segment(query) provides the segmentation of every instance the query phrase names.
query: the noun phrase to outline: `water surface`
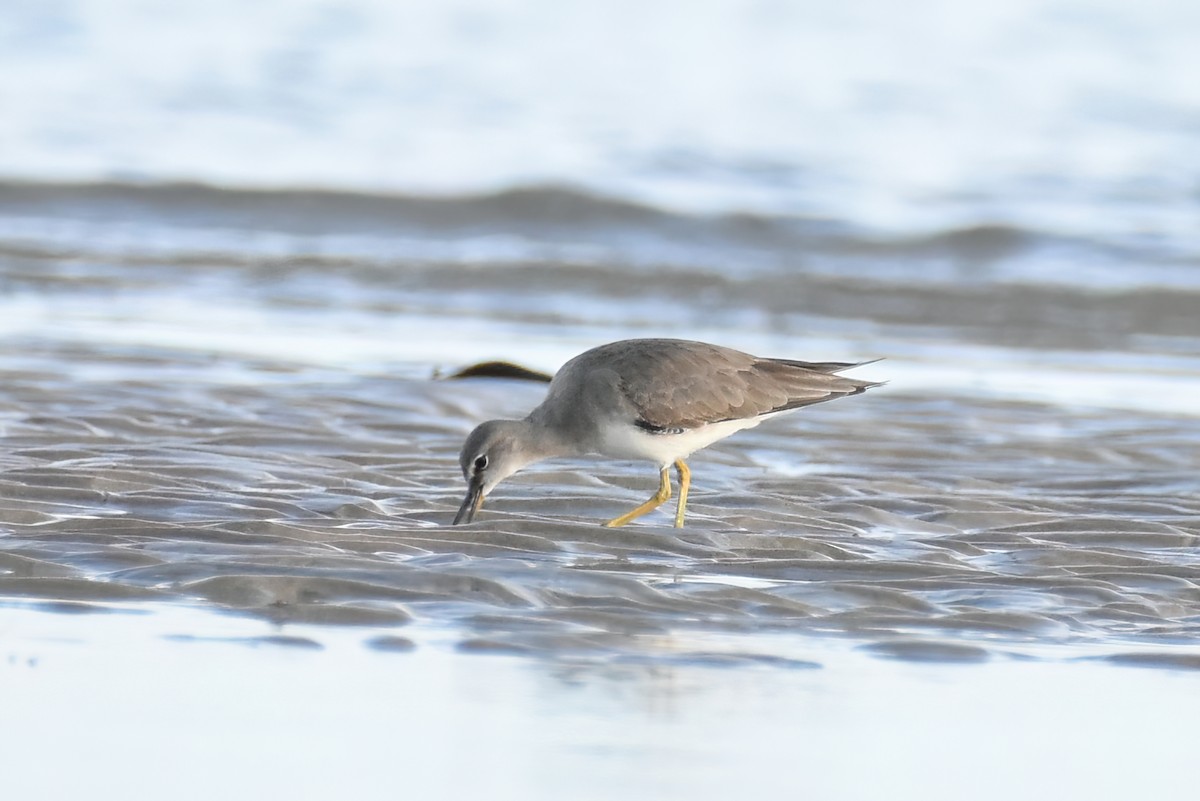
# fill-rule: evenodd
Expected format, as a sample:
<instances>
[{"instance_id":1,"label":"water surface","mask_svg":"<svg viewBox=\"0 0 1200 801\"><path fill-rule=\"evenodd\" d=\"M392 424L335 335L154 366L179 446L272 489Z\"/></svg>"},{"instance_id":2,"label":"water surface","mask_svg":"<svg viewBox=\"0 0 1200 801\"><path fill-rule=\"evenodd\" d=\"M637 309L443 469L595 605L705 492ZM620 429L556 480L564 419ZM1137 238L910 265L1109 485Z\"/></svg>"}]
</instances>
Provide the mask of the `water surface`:
<instances>
[{"instance_id":1,"label":"water surface","mask_svg":"<svg viewBox=\"0 0 1200 801\"><path fill-rule=\"evenodd\" d=\"M8 699L0 752L21 756L4 781L21 798L250 795L565 798L714 797L807 790L816 798L1181 797L1200 648L1200 241L1197 237L1191 5L1014 3L958 9L859 2L833 13L720 2L592 12L577 18L529 1L499 12L478 4L262 4L232 29L225 3L169 12L82 1L15 9L0 30L0 446L0 668ZM505 483L471 526L448 527L464 490L456 452L479 420L522 415L541 400L543 384L436 377L496 357L550 372L584 348L630 336L683 336L781 357L876 362L857 373L888 386L767 423L697 455L687 529L662 511L619 531L597 525L645 499L656 483L652 466L600 461L548 462ZM608 42L636 28L618 63Z\"/></svg>"}]
</instances>

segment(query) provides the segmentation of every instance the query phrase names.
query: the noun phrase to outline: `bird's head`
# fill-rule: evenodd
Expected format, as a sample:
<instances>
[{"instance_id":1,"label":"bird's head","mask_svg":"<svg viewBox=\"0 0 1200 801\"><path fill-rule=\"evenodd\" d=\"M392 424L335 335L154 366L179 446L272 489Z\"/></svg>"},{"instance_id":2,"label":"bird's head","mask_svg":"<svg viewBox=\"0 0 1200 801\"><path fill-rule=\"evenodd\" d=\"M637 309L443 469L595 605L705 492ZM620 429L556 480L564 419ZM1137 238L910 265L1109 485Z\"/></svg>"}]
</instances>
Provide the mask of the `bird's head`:
<instances>
[{"instance_id":1,"label":"bird's head","mask_svg":"<svg viewBox=\"0 0 1200 801\"><path fill-rule=\"evenodd\" d=\"M545 455L533 451L530 446L529 425L526 421L512 420L493 420L484 423L475 428L464 443L459 459L463 474L468 484L467 494L452 524L469 523L482 505L484 499L497 484L531 462Z\"/></svg>"}]
</instances>

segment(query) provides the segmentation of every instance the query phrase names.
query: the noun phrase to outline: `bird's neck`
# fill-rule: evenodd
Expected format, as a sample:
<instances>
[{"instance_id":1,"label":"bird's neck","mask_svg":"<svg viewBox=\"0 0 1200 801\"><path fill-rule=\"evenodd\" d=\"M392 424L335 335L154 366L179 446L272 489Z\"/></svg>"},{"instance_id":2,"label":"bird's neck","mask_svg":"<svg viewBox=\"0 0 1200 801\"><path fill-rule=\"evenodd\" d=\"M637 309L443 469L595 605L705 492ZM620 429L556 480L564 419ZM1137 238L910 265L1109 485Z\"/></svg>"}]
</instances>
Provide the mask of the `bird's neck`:
<instances>
[{"instance_id":1,"label":"bird's neck","mask_svg":"<svg viewBox=\"0 0 1200 801\"><path fill-rule=\"evenodd\" d=\"M532 415L521 422L525 426L524 439L533 444L539 459L579 456L585 453L576 439L566 435L560 426L551 420L536 418Z\"/></svg>"}]
</instances>

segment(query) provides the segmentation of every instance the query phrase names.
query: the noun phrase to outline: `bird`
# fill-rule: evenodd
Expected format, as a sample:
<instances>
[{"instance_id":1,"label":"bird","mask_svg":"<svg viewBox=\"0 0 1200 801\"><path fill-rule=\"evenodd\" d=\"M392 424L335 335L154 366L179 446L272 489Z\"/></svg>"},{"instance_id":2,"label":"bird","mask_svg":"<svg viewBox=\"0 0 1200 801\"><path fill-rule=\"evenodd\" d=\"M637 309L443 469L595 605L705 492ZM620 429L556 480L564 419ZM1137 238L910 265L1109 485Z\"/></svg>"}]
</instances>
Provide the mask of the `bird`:
<instances>
[{"instance_id":1,"label":"bird","mask_svg":"<svg viewBox=\"0 0 1200 801\"><path fill-rule=\"evenodd\" d=\"M491 491L502 481L531 463L551 458L596 455L618 459L652 461L659 469L659 488L647 501L603 524L609 527L621 527L663 505L671 498L670 467L677 471L679 488L674 525L683 528L692 472L684 460L696 451L775 416L810 405L862 393L882 384L845 377L839 373L871 362L814 362L758 357L730 348L691 340L656 338L623 340L595 347L571 359L554 375L544 401L523 419L495 419L477 425L467 438L458 458L468 490L452 524L471 523Z\"/></svg>"}]
</instances>

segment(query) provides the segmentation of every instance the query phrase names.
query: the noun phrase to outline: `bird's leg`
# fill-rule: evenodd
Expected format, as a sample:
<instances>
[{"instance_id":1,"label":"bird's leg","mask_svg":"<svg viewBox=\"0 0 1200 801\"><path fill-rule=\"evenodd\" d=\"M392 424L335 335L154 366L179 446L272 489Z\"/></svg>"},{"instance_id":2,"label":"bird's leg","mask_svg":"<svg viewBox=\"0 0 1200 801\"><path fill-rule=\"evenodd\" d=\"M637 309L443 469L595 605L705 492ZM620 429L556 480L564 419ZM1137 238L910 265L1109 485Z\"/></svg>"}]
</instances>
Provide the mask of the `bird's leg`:
<instances>
[{"instance_id":1,"label":"bird's leg","mask_svg":"<svg viewBox=\"0 0 1200 801\"><path fill-rule=\"evenodd\" d=\"M687 502L691 475L690 470L683 460L680 459L673 462L677 472L679 480L679 492L675 522L675 528L683 528L686 505Z\"/></svg>"},{"instance_id":2,"label":"bird's leg","mask_svg":"<svg viewBox=\"0 0 1200 801\"><path fill-rule=\"evenodd\" d=\"M664 467L660 473L660 485L656 493L648 500L632 510L611 520L604 524L607 527L620 527L657 508L667 501L671 495L671 490L668 471L670 467Z\"/></svg>"}]
</instances>

